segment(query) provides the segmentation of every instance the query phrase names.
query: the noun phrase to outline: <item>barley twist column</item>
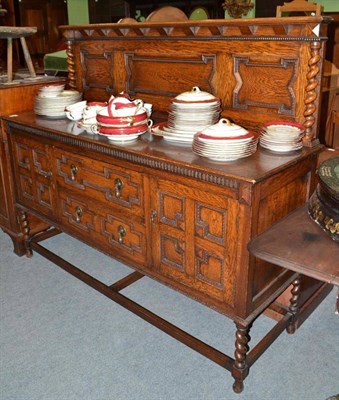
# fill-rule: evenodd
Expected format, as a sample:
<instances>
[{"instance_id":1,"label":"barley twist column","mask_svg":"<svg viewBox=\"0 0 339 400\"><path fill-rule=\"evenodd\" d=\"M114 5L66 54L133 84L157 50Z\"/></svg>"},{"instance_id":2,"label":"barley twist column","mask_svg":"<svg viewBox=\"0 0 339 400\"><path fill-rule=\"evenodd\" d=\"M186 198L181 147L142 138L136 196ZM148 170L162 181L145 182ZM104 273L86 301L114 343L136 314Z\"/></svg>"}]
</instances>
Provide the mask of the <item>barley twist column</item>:
<instances>
[{"instance_id":1,"label":"barley twist column","mask_svg":"<svg viewBox=\"0 0 339 400\"><path fill-rule=\"evenodd\" d=\"M76 88L75 75L75 66L73 48L72 43L71 41L67 41L67 47L66 52L67 56L68 72L68 83L71 89L75 90Z\"/></svg>"},{"instance_id":2,"label":"barley twist column","mask_svg":"<svg viewBox=\"0 0 339 400\"><path fill-rule=\"evenodd\" d=\"M315 102L318 96L317 89L319 85L318 79L319 69L318 63L321 59L319 51L321 47L321 43L319 41L311 42L311 57L308 62L309 69L307 75L308 85L307 83L306 92L305 102L306 108L304 113L305 119L304 125L305 127L305 136L304 140L305 144L310 143L314 137L315 119L314 114L316 110L316 106Z\"/></svg>"},{"instance_id":3,"label":"barley twist column","mask_svg":"<svg viewBox=\"0 0 339 400\"><path fill-rule=\"evenodd\" d=\"M249 350L248 342L250 341L249 330L251 326L244 326L239 323L236 323L237 330L235 335L236 337L235 345L234 362L232 369L232 375L235 380L233 386L233 390L237 393L241 393L244 387L243 381L249 373L249 367L246 360L246 354Z\"/></svg>"}]
</instances>

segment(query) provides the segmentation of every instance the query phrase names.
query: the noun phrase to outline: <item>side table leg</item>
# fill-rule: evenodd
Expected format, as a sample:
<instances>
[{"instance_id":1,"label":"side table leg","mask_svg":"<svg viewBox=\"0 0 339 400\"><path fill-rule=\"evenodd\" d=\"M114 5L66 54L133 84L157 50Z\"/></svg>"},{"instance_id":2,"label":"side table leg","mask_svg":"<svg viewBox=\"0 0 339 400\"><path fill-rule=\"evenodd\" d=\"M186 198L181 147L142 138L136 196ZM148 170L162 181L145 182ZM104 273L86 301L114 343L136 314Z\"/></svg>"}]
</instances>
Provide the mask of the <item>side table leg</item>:
<instances>
[{"instance_id":1,"label":"side table leg","mask_svg":"<svg viewBox=\"0 0 339 400\"><path fill-rule=\"evenodd\" d=\"M12 82L13 78L13 49L12 38L7 38L7 80L8 82Z\"/></svg>"},{"instance_id":2,"label":"side table leg","mask_svg":"<svg viewBox=\"0 0 339 400\"><path fill-rule=\"evenodd\" d=\"M36 78L36 74L28 48L25 37L20 37L20 39L26 63L30 73L30 75L32 78Z\"/></svg>"},{"instance_id":3,"label":"side table leg","mask_svg":"<svg viewBox=\"0 0 339 400\"><path fill-rule=\"evenodd\" d=\"M298 314L298 301L300 293L300 277L298 274L298 276L292 283L292 287L291 292L292 296L290 300L289 312L292 314L290 323L287 327L287 331L289 334L293 334L296 330L297 326Z\"/></svg>"},{"instance_id":4,"label":"side table leg","mask_svg":"<svg viewBox=\"0 0 339 400\"><path fill-rule=\"evenodd\" d=\"M243 381L247 376L249 372L249 367L246 361L246 354L249 350L248 342L250 341L249 331L251 326L244 326L239 323L236 323L237 330L235 335L236 337L235 345L234 362L231 373L235 380L233 385L233 389L235 393L241 393L244 387Z\"/></svg>"},{"instance_id":5,"label":"side table leg","mask_svg":"<svg viewBox=\"0 0 339 400\"><path fill-rule=\"evenodd\" d=\"M30 230L28 217L26 212L22 211L21 211L19 215L19 220L21 228L24 237L24 241L26 250L25 256L30 257L32 256L32 251L30 247L28 246L29 234Z\"/></svg>"}]
</instances>

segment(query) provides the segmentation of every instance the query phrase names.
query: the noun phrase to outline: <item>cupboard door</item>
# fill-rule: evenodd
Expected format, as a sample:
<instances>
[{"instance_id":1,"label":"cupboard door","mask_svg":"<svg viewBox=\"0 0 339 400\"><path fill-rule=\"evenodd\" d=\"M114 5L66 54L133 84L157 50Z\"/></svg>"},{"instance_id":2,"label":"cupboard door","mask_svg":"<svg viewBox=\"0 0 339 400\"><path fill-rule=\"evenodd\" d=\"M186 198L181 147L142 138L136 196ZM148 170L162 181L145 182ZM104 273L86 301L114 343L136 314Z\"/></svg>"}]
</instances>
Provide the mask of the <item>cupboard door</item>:
<instances>
[{"instance_id":1,"label":"cupboard door","mask_svg":"<svg viewBox=\"0 0 339 400\"><path fill-rule=\"evenodd\" d=\"M52 181L53 175L51 157L47 146L40 142L34 141L20 135L15 134L12 139L14 158L14 163L17 198L23 205L33 208L51 218L55 217L55 202L53 196L53 185Z\"/></svg>"},{"instance_id":2,"label":"cupboard door","mask_svg":"<svg viewBox=\"0 0 339 400\"><path fill-rule=\"evenodd\" d=\"M236 200L187 187L171 181L160 180L152 184L155 189L152 196L152 207L154 216L152 226L152 240L154 252L154 267L160 274L192 288L200 293L230 306L234 307L234 286L237 257L237 227L241 225L238 219L238 212L239 206Z\"/></svg>"},{"instance_id":3,"label":"cupboard door","mask_svg":"<svg viewBox=\"0 0 339 400\"><path fill-rule=\"evenodd\" d=\"M5 163L6 162L4 145L2 141L0 136L0 226L8 227L9 225L9 213L7 201L6 190L6 186L8 187L6 176L6 172ZM1 121L0 123L0 134L1 136Z\"/></svg>"}]
</instances>

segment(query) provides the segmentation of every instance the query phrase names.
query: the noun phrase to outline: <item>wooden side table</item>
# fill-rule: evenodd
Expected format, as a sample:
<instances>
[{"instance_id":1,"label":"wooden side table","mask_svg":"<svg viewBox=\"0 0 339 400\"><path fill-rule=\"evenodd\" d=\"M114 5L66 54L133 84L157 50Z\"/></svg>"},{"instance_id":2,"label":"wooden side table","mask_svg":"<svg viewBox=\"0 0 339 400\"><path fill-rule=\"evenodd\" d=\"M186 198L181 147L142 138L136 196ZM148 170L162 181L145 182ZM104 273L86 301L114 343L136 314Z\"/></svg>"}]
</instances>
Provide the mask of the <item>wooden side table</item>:
<instances>
[{"instance_id":1,"label":"wooden side table","mask_svg":"<svg viewBox=\"0 0 339 400\"><path fill-rule=\"evenodd\" d=\"M20 27L4 26L0 26L0 39L7 39L7 81L8 83L12 82L13 78L13 50L12 39L20 39L21 44L25 59L31 78L36 78L36 74L29 51L27 45L25 37L33 34L37 32L37 27Z\"/></svg>"},{"instance_id":2,"label":"wooden side table","mask_svg":"<svg viewBox=\"0 0 339 400\"><path fill-rule=\"evenodd\" d=\"M249 243L248 248L251 254L258 258L279 266L339 287L339 244L330 238L308 215L307 204L306 204L283 219L255 238ZM339 298L337 296L336 313L339 313ZM295 296L298 297L298 286L295 291Z\"/></svg>"}]
</instances>

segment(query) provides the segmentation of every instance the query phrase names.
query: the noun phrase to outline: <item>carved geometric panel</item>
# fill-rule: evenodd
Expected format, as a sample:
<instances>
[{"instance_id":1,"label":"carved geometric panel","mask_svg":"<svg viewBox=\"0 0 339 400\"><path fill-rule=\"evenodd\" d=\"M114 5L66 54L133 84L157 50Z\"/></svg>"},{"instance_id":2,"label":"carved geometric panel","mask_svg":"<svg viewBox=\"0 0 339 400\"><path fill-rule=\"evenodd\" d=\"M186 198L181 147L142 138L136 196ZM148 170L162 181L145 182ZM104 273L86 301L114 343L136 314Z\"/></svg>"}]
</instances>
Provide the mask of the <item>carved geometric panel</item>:
<instances>
[{"instance_id":1,"label":"carved geometric panel","mask_svg":"<svg viewBox=\"0 0 339 400\"><path fill-rule=\"evenodd\" d=\"M46 208L52 209L52 192L51 187L47 182L46 184L39 182L36 183L37 189L37 200L39 204L43 207L48 207Z\"/></svg>"},{"instance_id":2,"label":"carved geometric panel","mask_svg":"<svg viewBox=\"0 0 339 400\"><path fill-rule=\"evenodd\" d=\"M128 93L133 94L151 93L155 96L166 96L170 97L182 92L186 91L195 86L197 81L197 75L199 78L199 85L200 89L210 92L214 92L212 84L212 79L215 72L215 65L216 55L198 55L194 58L179 54L171 58L167 57L142 56L131 53L125 53L125 63L127 72L126 89ZM176 78L180 75L180 79Z\"/></svg>"},{"instance_id":3,"label":"carved geometric panel","mask_svg":"<svg viewBox=\"0 0 339 400\"><path fill-rule=\"evenodd\" d=\"M20 174L19 179L20 179L19 192L19 196L21 197L29 200L32 201L34 200L33 188L32 181L31 177L30 177Z\"/></svg>"},{"instance_id":4,"label":"carved geometric panel","mask_svg":"<svg viewBox=\"0 0 339 400\"><path fill-rule=\"evenodd\" d=\"M83 75L83 90L86 91L90 89L104 89L108 93L113 93L114 90L113 85L113 79L111 73L113 69L112 62L112 56L111 52L106 51L101 54L90 54L86 49L80 52Z\"/></svg>"},{"instance_id":5,"label":"carved geometric panel","mask_svg":"<svg viewBox=\"0 0 339 400\"><path fill-rule=\"evenodd\" d=\"M20 143L15 142L16 148L16 153L19 167L29 171L30 169L30 150L27 145Z\"/></svg>"},{"instance_id":6,"label":"carved geometric panel","mask_svg":"<svg viewBox=\"0 0 339 400\"><path fill-rule=\"evenodd\" d=\"M123 168L114 167L98 161L94 163L89 159L77 158L66 153L63 153L57 156L57 171L58 181L61 185L74 188L84 192L93 199L102 200L121 205L125 208L134 209L136 207L140 209L139 213L141 212L142 192L142 180L141 175L133 171L126 172Z\"/></svg>"},{"instance_id":7,"label":"carved geometric panel","mask_svg":"<svg viewBox=\"0 0 339 400\"><path fill-rule=\"evenodd\" d=\"M257 107L272 108L277 110L278 114L295 115L296 97L293 89L293 85L297 76L297 71L298 59L287 59L281 58L279 62L275 62L252 61L247 57L234 56L234 75L236 82L236 86L233 92L233 108L246 110L250 107Z\"/></svg>"},{"instance_id":8,"label":"carved geometric panel","mask_svg":"<svg viewBox=\"0 0 339 400\"><path fill-rule=\"evenodd\" d=\"M171 237L167 235L161 234L160 237L160 258L161 264L163 264L180 271L185 271L185 244L176 237Z\"/></svg>"},{"instance_id":9,"label":"carved geometric panel","mask_svg":"<svg viewBox=\"0 0 339 400\"><path fill-rule=\"evenodd\" d=\"M224 260L220 257L204 249L196 247L195 272L196 278L197 278L219 289L223 289L224 273Z\"/></svg>"},{"instance_id":10,"label":"carved geometric panel","mask_svg":"<svg viewBox=\"0 0 339 400\"><path fill-rule=\"evenodd\" d=\"M33 161L34 171L40 175L44 177L47 177L51 175L51 164L49 159L46 153L46 151L40 148L36 148L32 150Z\"/></svg>"},{"instance_id":11,"label":"carved geometric panel","mask_svg":"<svg viewBox=\"0 0 339 400\"><path fill-rule=\"evenodd\" d=\"M95 213L88 209L87 205L84 203L67 196L61 202L61 210L62 216L67 218L68 223L87 232L94 231L95 223Z\"/></svg>"},{"instance_id":12,"label":"carved geometric panel","mask_svg":"<svg viewBox=\"0 0 339 400\"><path fill-rule=\"evenodd\" d=\"M185 198L176 196L172 193L168 193L161 191L159 197L160 209L160 213L159 218L162 223L185 231Z\"/></svg>"},{"instance_id":13,"label":"carved geometric panel","mask_svg":"<svg viewBox=\"0 0 339 400\"><path fill-rule=\"evenodd\" d=\"M226 214L227 214L225 209L218 209L202 203L196 203L195 232L198 237L214 242L220 245L224 245L226 237Z\"/></svg>"},{"instance_id":14,"label":"carved geometric panel","mask_svg":"<svg viewBox=\"0 0 339 400\"><path fill-rule=\"evenodd\" d=\"M104 237L108 238L108 242L112 245L119 246L123 251L128 253L136 258L137 254L136 253L142 254L145 247L144 239L144 235L139 230L135 229L134 224L129 222L124 221L109 213L106 218L101 217L101 232Z\"/></svg>"},{"instance_id":15,"label":"carved geometric panel","mask_svg":"<svg viewBox=\"0 0 339 400\"><path fill-rule=\"evenodd\" d=\"M77 188L77 189L84 190L83 180L81 177L82 162L79 158L71 157L67 155L62 154L60 158L57 158L57 175L63 178L64 182L68 185L70 185Z\"/></svg>"},{"instance_id":16,"label":"carved geometric panel","mask_svg":"<svg viewBox=\"0 0 339 400\"><path fill-rule=\"evenodd\" d=\"M104 166L102 170L90 170L89 172L103 179L88 179L92 176L89 176L84 182L85 186L93 188L98 192L102 192L106 200L120 204L125 207L132 208L132 205L141 205L141 197L140 193L142 189L140 182L134 182L132 174L124 173L113 168Z\"/></svg>"}]
</instances>

